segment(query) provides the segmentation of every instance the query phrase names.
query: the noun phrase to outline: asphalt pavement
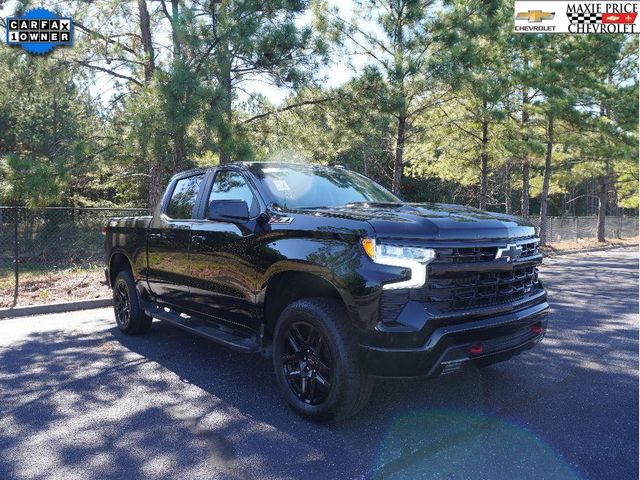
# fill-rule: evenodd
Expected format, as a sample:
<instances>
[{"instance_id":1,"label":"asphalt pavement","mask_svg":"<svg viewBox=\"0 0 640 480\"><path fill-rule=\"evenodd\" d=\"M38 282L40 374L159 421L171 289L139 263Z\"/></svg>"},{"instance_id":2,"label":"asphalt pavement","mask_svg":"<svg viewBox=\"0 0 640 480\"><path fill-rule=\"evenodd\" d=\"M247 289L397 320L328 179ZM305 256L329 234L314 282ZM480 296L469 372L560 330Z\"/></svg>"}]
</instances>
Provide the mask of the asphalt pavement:
<instances>
[{"instance_id":1,"label":"asphalt pavement","mask_svg":"<svg viewBox=\"0 0 640 480\"><path fill-rule=\"evenodd\" d=\"M339 425L316 425L299 418L286 407L277 392L270 361L257 355L240 354L156 321L150 334L130 338L118 332L110 309L0 320L0 479L192 479L362 479L367 478L460 480L473 479L638 479L638 253L635 249L575 254L546 260L541 275L549 290L551 312L547 337L539 346L507 362L483 369L427 381L381 381L376 384L370 403L361 414Z\"/></svg>"}]
</instances>

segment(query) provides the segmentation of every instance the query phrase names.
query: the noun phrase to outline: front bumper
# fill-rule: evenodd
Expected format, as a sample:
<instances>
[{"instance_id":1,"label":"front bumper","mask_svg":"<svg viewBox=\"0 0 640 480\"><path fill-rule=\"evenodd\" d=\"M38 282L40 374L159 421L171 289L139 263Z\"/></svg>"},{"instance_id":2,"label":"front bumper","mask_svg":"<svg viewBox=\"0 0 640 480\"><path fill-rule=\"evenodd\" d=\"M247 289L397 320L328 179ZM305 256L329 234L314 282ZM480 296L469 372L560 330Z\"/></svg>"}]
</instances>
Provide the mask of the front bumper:
<instances>
[{"instance_id":1,"label":"front bumper","mask_svg":"<svg viewBox=\"0 0 640 480\"><path fill-rule=\"evenodd\" d=\"M546 329L549 304L545 301L521 310L487 318L439 327L429 337L426 343L420 346L407 348L360 345L361 358L370 375L381 377L432 377L455 372L467 364L485 365L502 361L532 347L542 340Z\"/></svg>"}]
</instances>

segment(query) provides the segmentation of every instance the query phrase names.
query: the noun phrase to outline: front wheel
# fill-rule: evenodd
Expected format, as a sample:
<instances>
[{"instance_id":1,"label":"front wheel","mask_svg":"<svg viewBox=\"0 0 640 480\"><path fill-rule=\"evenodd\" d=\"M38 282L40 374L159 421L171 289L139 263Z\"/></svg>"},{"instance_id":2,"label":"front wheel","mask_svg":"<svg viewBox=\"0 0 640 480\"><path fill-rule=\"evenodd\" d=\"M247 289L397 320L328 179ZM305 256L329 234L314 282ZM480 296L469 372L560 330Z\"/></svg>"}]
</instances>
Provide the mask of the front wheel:
<instances>
[{"instance_id":1,"label":"front wheel","mask_svg":"<svg viewBox=\"0 0 640 480\"><path fill-rule=\"evenodd\" d=\"M358 359L357 344L354 333L350 327L345 309L341 303L331 298L312 298L299 300L288 306L281 314L275 329L274 336L273 361L278 384L290 406L301 415L318 421L338 421L353 415L363 407L370 396L372 383L364 371Z\"/></svg>"},{"instance_id":2,"label":"front wheel","mask_svg":"<svg viewBox=\"0 0 640 480\"><path fill-rule=\"evenodd\" d=\"M137 334L146 332L150 329L152 322L152 318L143 311L140 304L139 295L130 271L126 270L118 273L113 284L113 302L116 321L118 327L124 334Z\"/></svg>"}]
</instances>

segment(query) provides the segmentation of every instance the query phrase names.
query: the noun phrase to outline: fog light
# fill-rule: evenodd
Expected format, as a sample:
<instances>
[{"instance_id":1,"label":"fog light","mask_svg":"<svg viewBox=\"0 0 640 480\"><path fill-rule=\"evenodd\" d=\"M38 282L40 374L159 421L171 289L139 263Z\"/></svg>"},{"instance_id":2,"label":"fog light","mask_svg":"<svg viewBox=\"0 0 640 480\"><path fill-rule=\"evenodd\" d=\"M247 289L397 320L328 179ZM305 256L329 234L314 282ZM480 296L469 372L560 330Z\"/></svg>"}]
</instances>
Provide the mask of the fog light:
<instances>
[{"instance_id":1,"label":"fog light","mask_svg":"<svg viewBox=\"0 0 640 480\"><path fill-rule=\"evenodd\" d=\"M477 345L472 345L469 349L469 353L472 355L478 355L483 353L483 346L480 344L475 344Z\"/></svg>"},{"instance_id":2,"label":"fog light","mask_svg":"<svg viewBox=\"0 0 640 480\"><path fill-rule=\"evenodd\" d=\"M545 331L543 327L539 325L535 325L531 327L531 332L537 335L544 333Z\"/></svg>"}]
</instances>

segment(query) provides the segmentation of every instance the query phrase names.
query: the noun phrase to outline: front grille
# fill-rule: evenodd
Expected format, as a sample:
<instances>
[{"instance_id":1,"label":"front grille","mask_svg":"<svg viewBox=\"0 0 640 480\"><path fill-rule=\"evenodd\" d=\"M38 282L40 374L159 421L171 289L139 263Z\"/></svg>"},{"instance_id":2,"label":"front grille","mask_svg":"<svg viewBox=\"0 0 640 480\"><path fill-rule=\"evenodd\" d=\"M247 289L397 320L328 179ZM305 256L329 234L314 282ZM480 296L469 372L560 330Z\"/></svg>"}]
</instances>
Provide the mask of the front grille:
<instances>
[{"instance_id":1,"label":"front grille","mask_svg":"<svg viewBox=\"0 0 640 480\"><path fill-rule=\"evenodd\" d=\"M537 292L539 287L537 267L541 261L538 251L537 238L512 242L522 249L520 257L516 261L511 263L502 258L496 260L496 254L499 247L494 245L464 246L456 247L436 248L437 256L433 263L428 266L427 281L423 287L414 289L383 290L380 303L380 313L382 321L387 322L395 320L409 300L427 304L441 314L505 304L522 299Z\"/></svg>"},{"instance_id":2,"label":"front grille","mask_svg":"<svg viewBox=\"0 0 640 480\"><path fill-rule=\"evenodd\" d=\"M495 260L498 248L497 246L463 246L465 247L441 248L437 248L437 257L436 262L441 263L465 263L488 262ZM532 257L538 254L538 241L523 241L515 242L522 250L520 257L525 258Z\"/></svg>"},{"instance_id":3,"label":"front grille","mask_svg":"<svg viewBox=\"0 0 640 480\"><path fill-rule=\"evenodd\" d=\"M448 311L482 307L511 302L520 299L534 290L538 281L536 265L516 266L511 270L505 271L470 272L461 272L439 275L435 278L429 278L424 288L415 290L410 296L436 305L441 311Z\"/></svg>"},{"instance_id":4,"label":"front grille","mask_svg":"<svg viewBox=\"0 0 640 480\"><path fill-rule=\"evenodd\" d=\"M463 247L459 248L455 248L437 249L437 261L440 262L454 263L485 262L491 261L495 259L497 251L497 247Z\"/></svg>"},{"instance_id":5,"label":"front grille","mask_svg":"<svg viewBox=\"0 0 640 480\"><path fill-rule=\"evenodd\" d=\"M538 242L528 242L530 243L526 243L519 245L522 247L522 251L521 256L523 258L531 257L538 254L539 253L538 248L539 245Z\"/></svg>"}]
</instances>

